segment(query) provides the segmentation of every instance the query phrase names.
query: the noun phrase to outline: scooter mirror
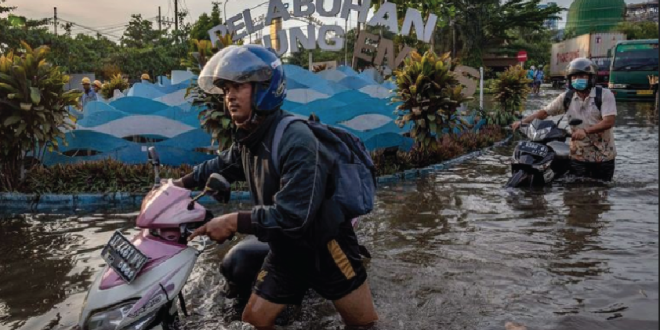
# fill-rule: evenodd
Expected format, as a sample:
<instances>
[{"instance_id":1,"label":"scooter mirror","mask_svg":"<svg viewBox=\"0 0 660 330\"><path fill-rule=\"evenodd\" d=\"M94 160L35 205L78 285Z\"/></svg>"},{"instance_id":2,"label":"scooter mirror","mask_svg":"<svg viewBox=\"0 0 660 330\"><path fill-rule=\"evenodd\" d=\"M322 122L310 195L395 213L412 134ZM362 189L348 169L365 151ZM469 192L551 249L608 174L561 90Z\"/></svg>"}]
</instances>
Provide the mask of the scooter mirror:
<instances>
[{"instance_id":1,"label":"scooter mirror","mask_svg":"<svg viewBox=\"0 0 660 330\"><path fill-rule=\"evenodd\" d=\"M580 119L572 119L569 123L570 126L577 126L581 124L582 124L583 121Z\"/></svg>"},{"instance_id":2,"label":"scooter mirror","mask_svg":"<svg viewBox=\"0 0 660 330\"><path fill-rule=\"evenodd\" d=\"M159 165L160 162L158 153L157 152L155 148L156 147L149 147L148 150L148 157L150 162L154 165Z\"/></svg>"},{"instance_id":3,"label":"scooter mirror","mask_svg":"<svg viewBox=\"0 0 660 330\"><path fill-rule=\"evenodd\" d=\"M206 188L211 190L215 192L225 192L230 190L230 183L221 175L217 173L213 173L208 179L206 184Z\"/></svg>"}]
</instances>

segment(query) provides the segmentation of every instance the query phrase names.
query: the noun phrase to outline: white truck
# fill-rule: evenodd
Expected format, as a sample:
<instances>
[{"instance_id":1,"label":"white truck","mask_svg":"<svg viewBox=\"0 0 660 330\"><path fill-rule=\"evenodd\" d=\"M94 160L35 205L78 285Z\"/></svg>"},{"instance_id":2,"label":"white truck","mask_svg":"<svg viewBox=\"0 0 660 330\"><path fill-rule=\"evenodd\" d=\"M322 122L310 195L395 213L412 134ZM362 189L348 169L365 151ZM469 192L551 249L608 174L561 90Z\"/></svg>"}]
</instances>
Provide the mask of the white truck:
<instances>
[{"instance_id":1,"label":"white truck","mask_svg":"<svg viewBox=\"0 0 660 330\"><path fill-rule=\"evenodd\" d=\"M625 34L621 33L589 33L557 43L552 44L550 64L550 77L554 87L562 86L565 82L565 75L568 64L574 59L580 57L585 57L591 59L599 68L597 83L600 85L607 86L609 79L609 73L611 60L611 56L609 51L613 49L617 42L621 40L626 40Z\"/></svg>"}]
</instances>

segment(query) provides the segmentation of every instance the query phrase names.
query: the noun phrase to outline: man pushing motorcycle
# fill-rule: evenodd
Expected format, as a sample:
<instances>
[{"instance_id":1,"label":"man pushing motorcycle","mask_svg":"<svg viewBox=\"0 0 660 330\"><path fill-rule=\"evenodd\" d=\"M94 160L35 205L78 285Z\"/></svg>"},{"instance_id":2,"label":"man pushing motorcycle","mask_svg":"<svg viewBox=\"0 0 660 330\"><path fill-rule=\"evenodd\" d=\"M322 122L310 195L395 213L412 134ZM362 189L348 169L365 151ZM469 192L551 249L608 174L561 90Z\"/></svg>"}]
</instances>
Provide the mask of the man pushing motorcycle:
<instances>
[{"instance_id":1,"label":"man pushing motorcycle","mask_svg":"<svg viewBox=\"0 0 660 330\"><path fill-rule=\"evenodd\" d=\"M613 130L617 113L616 102L613 94L610 90L596 86L597 66L588 59L584 58L577 58L570 62L566 76L569 86L569 90L561 94L544 108L521 120L513 123L512 127L514 131L519 128L522 123L529 123L536 119L544 119L548 117L565 113L568 117L568 121L575 119L581 119L582 123L573 130L570 145L571 171L575 176L591 178L606 181L611 181L613 177L617 152L615 146Z\"/></svg>"},{"instance_id":2,"label":"man pushing motorcycle","mask_svg":"<svg viewBox=\"0 0 660 330\"><path fill-rule=\"evenodd\" d=\"M378 318L368 284L366 271L362 263L357 238L350 221L351 217L337 200L342 188L331 176L335 174L333 151L324 143L319 143L318 135L310 128L310 123L295 120L280 108L286 96L286 80L281 61L273 51L257 45L229 46L212 57L202 70L198 80L199 86L208 93L224 94L226 108L236 128L234 144L217 157L196 166L193 172L175 181L176 185L190 189L201 188L212 173L219 173L230 182L247 181L255 206L250 210L226 214L215 218L195 231L189 239L203 234L218 242L224 241L236 233L253 234L261 241L268 243L270 250L256 279L252 293L243 312L242 319L260 329L272 329L278 314L289 304L300 304L307 289L312 288L324 298L331 300L347 325L364 326L374 324ZM279 125L285 120L288 125Z\"/></svg>"}]
</instances>

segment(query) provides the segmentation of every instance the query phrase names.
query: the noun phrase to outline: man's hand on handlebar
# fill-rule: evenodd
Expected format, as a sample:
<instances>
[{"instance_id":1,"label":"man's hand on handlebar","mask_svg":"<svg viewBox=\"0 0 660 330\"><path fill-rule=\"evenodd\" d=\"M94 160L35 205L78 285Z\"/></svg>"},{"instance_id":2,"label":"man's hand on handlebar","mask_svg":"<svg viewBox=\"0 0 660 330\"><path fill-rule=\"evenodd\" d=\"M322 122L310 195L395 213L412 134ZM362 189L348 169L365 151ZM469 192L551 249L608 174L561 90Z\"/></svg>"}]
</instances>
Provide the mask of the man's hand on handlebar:
<instances>
[{"instance_id":1,"label":"man's hand on handlebar","mask_svg":"<svg viewBox=\"0 0 660 330\"><path fill-rule=\"evenodd\" d=\"M188 237L188 241L192 240L196 237L202 235L208 236L212 240L221 243L233 236L237 230L238 213L230 213L214 218L210 221L197 229Z\"/></svg>"},{"instance_id":2,"label":"man's hand on handlebar","mask_svg":"<svg viewBox=\"0 0 660 330\"><path fill-rule=\"evenodd\" d=\"M522 122L522 120L518 120L511 124L511 127L514 132L521 126Z\"/></svg>"}]
</instances>

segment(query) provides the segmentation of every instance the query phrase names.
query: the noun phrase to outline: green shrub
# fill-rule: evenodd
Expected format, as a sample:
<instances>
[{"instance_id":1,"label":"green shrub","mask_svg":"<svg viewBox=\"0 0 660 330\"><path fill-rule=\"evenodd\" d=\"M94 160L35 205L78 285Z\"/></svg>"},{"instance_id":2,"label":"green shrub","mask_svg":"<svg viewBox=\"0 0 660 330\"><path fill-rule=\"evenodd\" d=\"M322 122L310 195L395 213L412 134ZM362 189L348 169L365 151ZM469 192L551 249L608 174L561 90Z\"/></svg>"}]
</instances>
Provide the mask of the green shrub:
<instances>
[{"instance_id":1,"label":"green shrub","mask_svg":"<svg viewBox=\"0 0 660 330\"><path fill-rule=\"evenodd\" d=\"M16 191L24 193L33 193L42 194L46 193L63 194L120 192L145 193L153 186L153 167L148 164L126 164L110 159L99 161L94 161L71 164L60 164L48 167L37 165L28 170L24 183ZM160 177L164 179L169 178L179 178L191 172L193 168L189 165L182 165L177 167L161 166L160 171ZM246 188L246 184L234 184L232 188L242 190Z\"/></svg>"},{"instance_id":2,"label":"green shrub","mask_svg":"<svg viewBox=\"0 0 660 330\"><path fill-rule=\"evenodd\" d=\"M453 73L456 64L447 53L441 56L436 56L431 50L421 56L414 51L404 62L404 68L396 72L396 96L391 101L396 102L402 102L394 113L398 116L396 122L401 128L412 122L410 135L415 141L415 147L421 152L432 151L439 147L439 138L445 129L452 131L456 127L463 129L464 125L458 118L457 109L462 103L471 99L463 96L462 91L463 87Z\"/></svg>"},{"instance_id":3,"label":"green shrub","mask_svg":"<svg viewBox=\"0 0 660 330\"><path fill-rule=\"evenodd\" d=\"M516 119L517 115L521 113L522 107L530 91L529 83L532 81L526 78L527 71L519 66L512 66L503 72L498 74L497 79L494 85L495 101L499 104L500 108L491 116L489 123L503 126L508 124Z\"/></svg>"},{"instance_id":4,"label":"green shrub","mask_svg":"<svg viewBox=\"0 0 660 330\"><path fill-rule=\"evenodd\" d=\"M24 173L23 161L30 151L34 157L38 159L47 148L58 149L58 138L64 139L66 130L73 128L74 117L68 112L68 107L76 105L81 94L78 90L65 91L64 86L69 80L69 76L63 74L58 67L47 62L46 58L50 47L42 46L33 50L27 43L23 42L20 53L12 51L0 57L0 127L0 185L0 189L10 190L19 185Z\"/></svg>"},{"instance_id":5,"label":"green shrub","mask_svg":"<svg viewBox=\"0 0 660 330\"><path fill-rule=\"evenodd\" d=\"M118 74L113 75L109 82L105 83L101 89L101 95L107 100L111 99L114 95L114 90L124 91L129 88L128 82L122 77L121 73L116 73Z\"/></svg>"}]
</instances>

